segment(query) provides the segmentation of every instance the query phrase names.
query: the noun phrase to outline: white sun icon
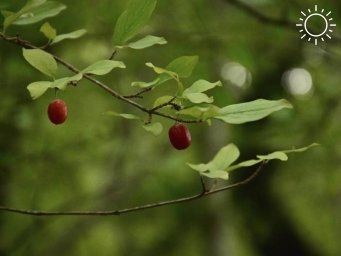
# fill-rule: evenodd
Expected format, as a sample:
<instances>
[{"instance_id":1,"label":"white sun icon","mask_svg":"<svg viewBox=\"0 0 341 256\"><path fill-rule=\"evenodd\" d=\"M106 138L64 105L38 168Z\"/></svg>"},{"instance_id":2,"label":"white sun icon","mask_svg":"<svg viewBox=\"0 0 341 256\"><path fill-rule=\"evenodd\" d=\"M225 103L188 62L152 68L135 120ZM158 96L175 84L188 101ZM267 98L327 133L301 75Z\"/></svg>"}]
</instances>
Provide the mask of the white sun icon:
<instances>
[{"instance_id":1,"label":"white sun icon","mask_svg":"<svg viewBox=\"0 0 341 256\"><path fill-rule=\"evenodd\" d=\"M295 25L300 28L299 32L303 34L300 39L308 38L306 39L310 42L313 37L314 43L316 46L318 43L318 39L320 38L324 43L325 39L324 36L329 37L327 38L331 39L331 37L328 33L333 33L332 27L336 27L336 24L332 23L333 19L328 17L331 13L331 11L327 12L329 13L324 14L325 10L323 8L319 13L318 8L318 7L316 4L313 13L309 8L307 14L302 11L301 12L302 16L299 20L302 22ZM314 18L320 18L323 24L322 29L319 31L313 31L309 30L308 25L309 21L313 20L311 19Z\"/></svg>"}]
</instances>

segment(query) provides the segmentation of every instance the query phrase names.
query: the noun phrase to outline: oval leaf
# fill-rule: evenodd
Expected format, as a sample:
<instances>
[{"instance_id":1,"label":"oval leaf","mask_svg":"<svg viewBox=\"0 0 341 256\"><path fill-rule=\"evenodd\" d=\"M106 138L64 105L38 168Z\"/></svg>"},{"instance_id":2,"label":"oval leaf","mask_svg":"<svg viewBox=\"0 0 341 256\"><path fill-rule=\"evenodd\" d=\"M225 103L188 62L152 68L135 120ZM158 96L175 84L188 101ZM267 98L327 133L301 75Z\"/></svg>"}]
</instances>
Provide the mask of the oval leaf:
<instances>
[{"instance_id":1,"label":"oval leaf","mask_svg":"<svg viewBox=\"0 0 341 256\"><path fill-rule=\"evenodd\" d=\"M115 68L125 68L125 64L124 63L120 61L106 60L101 60L103 61L99 61L91 65L82 71L82 73L98 75L103 75L107 74L113 70Z\"/></svg>"},{"instance_id":2,"label":"oval leaf","mask_svg":"<svg viewBox=\"0 0 341 256\"><path fill-rule=\"evenodd\" d=\"M23 55L24 57L30 64L41 72L51 77L54 77L57 71L57 64L53 56L50 54L40 49L23 49Z\"/></svg>"},{"instance_id":3,"label":"oval leaf","mask_svg":"<svg viewBox=\"0 0 341 256\"><path fill-rule=\"evenodd\" d=\"M44 94L50 87L52 83L53 82L47 81L37 81L39 82L34 82L28 85L27 88L33 100L37 99L38 98Z\"/></svg>"},{"instance_id":4,"label":"oval leaf","mask_svg":"<svg viewBox=\"0 0 341 256\"><path fill-rule=\"evenodd\" d=\"M40 31L41 32L50 40L52 40L56 37L56 33L57 33L55 29L47 22L45 23L41 26Z\"/></svg>"},{"instance_id":5,"label":"oval leaf","mask_svg":"<svg viewBox=\"0 0 341 256\"><path fill-rule=\"evenodd\" d=\"M203 93L188 93L184 95L184 98L188 99L191 102L196 104L203 103L212 103L214 101L213 98L214 97L210 97Z\"/></svg>"},{"instance_id":6,"label":"oval leaf","mask_svg":"<svg viewBox=\"0 0 341 256\"><path fill-rule=\"evenodd\" d=\"M183 95L185 95L191 93L201 93L214 88L218 86L222 86L222 85L221 81L214 82L212 83L202 79L200 80L199 80L194 83L188 88L184 90Z\"/></svg>"},{"instance_id":7,"label":"oval leaf","mask_svg":"<svg viewBox=\"0 0 341 256\"><path fill-rule=\"evenodd\" d=\"M163 128L162 124L158 122L156 123L152 123L143 125L143 127L146 131L151 133L155 136L157 136L162 133Z\"/></svg>"},{"instance_id":8,"label":"oval leaf","mask_svg":"<svg viewBox=\"0 0 341 256\"><path fill-rule=\"evenodd\" d=\"M115 45L124 45L125 42L134 36L146 25L154 10L156 6L157 0L130 0L127 7L126 11L121 14L116 23L113 39Z\"/></svg>"},{"instance_id":9,"label":"oval leaf","mask_svg":"<svg viewBox=\"0 0 341 256\"><path fill-rule=\"evenodd\" d=\"M48 1L44 3L43 4L29 10L29 12L24 15L21 15L14 23L13 21L13 25L26 25L36 23L47 18L53 17L59 14L59 13L67 8L66 5L63 4L59 2L52 1Z\"/></svg>"},{"instance_id":10,"label":"oval leaf","mask_svg":"<svg viewBox=\"0 0 341 256\"><path fill-rule=\"evenodd\" d=\"M220 113L219 116L215 116L216 119L219 119L227 123L234 124L239 124L247 122L255 121L263 118L277 111L281 110L285 108L292 108L292 105L288 101L284 100L277 100L273 101L261 99L253 101L244 103L230 105L220 109Z\"/></svg>"},{"instance_id":11,"label":"oval leaf","mask_svg":"<svg viewBox=\"0 0 341 256\"><path fill-rule=\"evenodd\" d=\"M158 37L150 35L147 36L135 42L132 42L127 45L127 47L134 49L142 49L150 47L157 44L159 45L163 45L167 43L167 41L162 37Z\"/></svg>"},{"instance_id":12,"label":"oval leaf","mask_svg":"<svg viewBox=\"0 0 341 256\"><path fill-rule=\"evenodd\" d=\"M23 15L29 12L34 8L39 6L45 3L47 1L45 0L29 0L22 9L21 9L16 13L9 14L11 13L7 11L5 14L5 19L3 24L4 30L4 31L11 25L16 21Z\"/></svg>"},{"instance_id":13,"label":"oval leaf","mask_svg":"<svg viewBox=\"0 0 341 256\"><path fill-rule=\"evenodd\" d=\"M78 81L82 79L83 75L80 73L77 74L71 77L66 77L55 80L51 85L51 88L57 88L61 90L65 90L68 84L74 81Z\"/></svg>"}]
</instances>

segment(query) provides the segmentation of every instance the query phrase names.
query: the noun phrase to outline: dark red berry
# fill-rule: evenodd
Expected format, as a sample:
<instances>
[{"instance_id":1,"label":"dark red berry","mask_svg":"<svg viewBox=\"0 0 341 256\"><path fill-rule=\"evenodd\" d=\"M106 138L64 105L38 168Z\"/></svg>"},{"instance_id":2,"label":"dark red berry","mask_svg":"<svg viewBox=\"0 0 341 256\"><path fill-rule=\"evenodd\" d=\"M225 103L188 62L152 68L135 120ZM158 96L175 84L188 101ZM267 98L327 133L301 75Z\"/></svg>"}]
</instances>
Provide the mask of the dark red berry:
<instances>
[{"instance_id":1,"label":"dark red berry","mask_svg":"<svg viewBox=\"0 0 341 256\"><path fill-rule=\"evenodd\" d=\"M55 100L49 104L48 109L48 116L51 122L57 125L60 124L64 123L67 118L68 112L66 103L63 100L57 99Z\"/></svg>"},{"instance_id":2,"label":"dark red berry","mask_svg":"<svg viewBox=\"0 0 341 256\"><path fill-rule=\"evenodd\" d=\"M188 148L191 144L191 135L189 130L185 125L176 123L176 124L169 128L169 138L171 143L176 149L181 150Z\"/></svg>"}]
</instances>

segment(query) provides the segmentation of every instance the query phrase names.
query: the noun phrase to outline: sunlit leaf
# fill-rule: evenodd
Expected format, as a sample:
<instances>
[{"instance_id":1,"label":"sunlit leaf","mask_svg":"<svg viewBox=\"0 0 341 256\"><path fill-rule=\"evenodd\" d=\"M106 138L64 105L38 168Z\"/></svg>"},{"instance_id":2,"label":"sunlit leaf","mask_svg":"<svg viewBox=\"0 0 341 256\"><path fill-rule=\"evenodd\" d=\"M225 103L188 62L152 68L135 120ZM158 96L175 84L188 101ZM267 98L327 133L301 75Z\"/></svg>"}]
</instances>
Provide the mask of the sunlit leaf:
<instances>
[{"instance_id":1,"label":"sunlit leaf","mask_svg":"<svg viewBox=\"0 0 341 256\"><path fill-rule=\"evenodd\" d=\"M27 88L33 100L37 99L38 98L44 94L50 87L52 83L53 82L47 81L37 81L39 82L34 82L28 85Z\"/></svg>"},{"instance_id":2,"label":"sunlit leaf","mask_svg":"<svg viewBox=\"0 0 341 256\"><path fill-rule=\"evenodd\" d=\"M36 23L47 18L53 17L57 15L62 11L66 9L66 5L63 4L59 2L52 1L48 1L44 3L43 4L33 8L26 13L20 16L17 20L13 22L13 25L26 25Z\"/></svg>"},{"instance_id":3,"label":"sunlit leaf","mask_svg":"<svg viewBox=\"0 0 341 256\"><path fill-rule=\"evenodd\" d=\"M183 95L184 95L192 93L201 93L214 88L218 86L222 86L222 84L220 81L214 82L212 83L202 79L200 80L199 80L194 83L188 88L184 90Z\"/></svg>"},{"instance_id":4,"label":"sunlit leaf","mask_svg":"<svg viewBox=\"0 0 341 256\"><path fill-rule=\"evenodd\" d=\"M219 119L227 123L234 124L239 124L247 122L255 121L263 118L277 111L287 108L292 108L292 105L288 101L284 100L277 100L271 101L269 100L259 99L254 101L243 103L231 105L225 107L220 109L220 114L214 118Z\"/></svg>"},{"instance_id":5,"label":"sunlit leaf","mask_svg":"<svg viewBox=\"0 0 341 256\"><path fill-rule=\"evenodd\" d=\"M75 39L79 38L88 32L86 31L88 30L82 29L65 34L57 35L53 40L51 44L55 44L66 39Z\"/></svg>"},{"instance_id":6,"label":"sunlit leaf","mask_svg":"<svg viewBox=\"0 0 341 256\"><path fill-rule=\"evenodd\" d=\"M24 49L23 47L23 55L24 57L30 64L41 72L51 77L54 77L57 71L57 64L53 56L50 54L40 49Z\"/></svg>"},{"instance_id":7,"label":"sunlit leaf","mask_svg":"<svg viewBox=\"0 0 341 256\"><path fill-rule=\"evenodd\" d=\"M211 178L215 178L228 179L228 175L226 171L225 170L234 162L238 159L240 153L239 152L238 148L233 144L229 144L218 151L218 152L215 156L209 163L205 164L198 164L196 165L192 164L188 164L191 168L199 172L200 174L201 175L206 176Z\"/></svg>"},{"instance_id":8,"label":"sunlit leaf","mask_svg":"<svg viewBox=\"0 0 341 256\"><path fill-rule=\"evenodd\" d=\"M143 125L143 127L146 131L151 133L155 136L157 136L162 133L163 128L162 124L158 122L156 123L152 123Z\"/></svg>"},{"instance_id":9,"label":"sunlit leaf","mask_svg":"<svg viewBox=\"0 0 341 256\"><path fill-rule=\"evenodd\" d=\"M156 99L153 104L153 108L154 108L161 105L165 104L169 102L173 99L174 99L174 96L164 95L166 96L162 96Z\"/></svg>"},{"instance_id":10,"label":"sunlit leaf","mask_svg":"<svg viewBox=\"0 0 341 256\"><path fill-rule=\"evenodd\" d=\"M157 0L130 0L128 4L127 9L121 14L116 23L114 32L113 41L115 45L124 45L125 42L130 39L134 36L146 25L152 14L156 6Z\"/></svg>"},{"instance_id":11,"label":"sunlit leaf","mask_svg":"<svg viewBox=\"0 0 341 256\"><path fill-rule=\"evenodd\" d=\"M76 82L82 79L82 74L80 73L77 74L73 76L69 77L60 78L56 80L51 84L51 88L57 88L61 90L65 90L68 84L74 81L76 81Z\"/></svg>"},{"instance_id":12,"label":"sunlit leaf","mask_svg":"<svg viewBox=\"0 0 341 256\"><path fill-rule=\"evenodd\" d=\"M135 42L132 42L125 46L134 49L142 49L150 47L157 44L160 45L166 44L168 42L162 37L158 37L150 35L147 36Z\"/></svg>"},{"instance_id":13,"label":"sunlit leaf","mask_svg":"<svg viewBox=\"0 0 341 256\"><path fill-rule=\"evenodd\" d=\"M213 98L214 97L210 97L203 93L188 93L183 96L183 97L191 102L196 104L201 103L212 103L214 101Z\"/></svg>"},{"instance_id":14,"label":"sunlit leaf","mask_svg":"<svg viewBox=\"0 0 341 256\"><path fill-rule=\"evenodd\" d=\"M257 164L264 161L277 160L283 161L287 161L288 159L288 153L296 153L303 152L311 148L320 145L316 143L314 143L308 146L296 149L288 150L278 151L265 155L257 155L257 159L248 160L237 164L238 165L230 166L227 170L228 172L231 171L244 167L249 167Z\"/></svg>"},{"instance_id":15,"label":"sunlit leaf","mask_svg":"<svg viewBox=\"0 0 341 256\"><path fill-rule=\"evenodd\" d=\"M55 29L47 22L45 23L41 26L40 30L49 40L53 40L56 36L56 32L57 33Z\"/></svg>"},{"instance_id":16,"label":"sunlit leaf","mask_svg":"<svg viewBox=\"0 0 341 256\"><path fill-rule=\"evenodd\" d=\"M178 58L177 58L167 65L166 69L174 72L181 78L185 78L191 76L192 73L194 69L198 62L199 58L198 56L183 56Z\"/></svg>"},{"instance_id":17,"label":"sunlit leaf","mask_svg":"<svg viewBox=\"0 0 341 256\"><path fill-rule=\"evenodd\" d=\"M23 15L29 12L34 8L43 4L47 1L45 0L29 0L18 12L10 14L8 11L4 14L6 15L3 25L5 31L6 29Z\"/></svg>"},{"instance_id":18,"label":"sunlit leaf","mask_svg":"<svg viewBox=\"0 0 341 256\"><path fill-rule=\"evenodd\" d=\"M219 115L220 108L214 105L209 105L207 106L195 106L178 111L178 114L183 115L189 116L193 117L197 119L206 120L216 116Z\"/></svg>"},{"instance_id":19,"label":"sunlit leaf","mask_svg":"<svg viewBox=\"0 0 341 256\"><path fill-rule=\"evenodd\" d=\"M124 68L126 67L124 63L120 61L108 60L101 60L91 65L83 70L82 69L82 73L97 75L103 75L107 74L113 70L115 68Z\"/></svg>"},{"instance_id":20,"label":"sunlit leaf","mask_svg":"<svg viewBox=\"0 0 341 256\"><path fill-rule=\"evenodd\" d=\"M135 115L131 114L122 113L118 113L113 111L108 111L104 113L106 115L118 117L120 117L131 120L141 120L141 118Z\"/></svg>"}]
</instances>

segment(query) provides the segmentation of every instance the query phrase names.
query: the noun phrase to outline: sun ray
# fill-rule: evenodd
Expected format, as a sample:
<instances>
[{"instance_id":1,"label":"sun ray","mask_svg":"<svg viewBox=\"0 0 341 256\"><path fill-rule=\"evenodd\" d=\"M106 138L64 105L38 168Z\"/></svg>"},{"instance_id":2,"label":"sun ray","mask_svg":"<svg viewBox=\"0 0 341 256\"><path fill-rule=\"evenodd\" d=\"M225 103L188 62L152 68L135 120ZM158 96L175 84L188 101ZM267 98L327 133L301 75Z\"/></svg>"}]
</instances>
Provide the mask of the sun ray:
<instances>
[{"instance_id":1,"label":"sun ray","mask_svg":"<svg viewBox=\"0 0 341 256\"><path fill-rule=\"evenodd\" d=\"M317 38L315 38L315 45L317 45Z\"/></svg>"},{"instance_id":2,"label":"sun ray","mask_svg":"<svg viewBox=\"0 0 341 256\"><path fill-rule=\"evenodd\" d=\"M304 26L301 24L296 24L296 26Z\"/></svg>"},{"instance_id":3,"label":"sun ray","mask_svg":"<svg viewBox=\"0 0 341 256\"><path fill-rule=\"evenodd\" d=\"M303 32L304 30L303 29L298 32Z\"/></svg>"},{"instance_id":4,"label":"sun ray","mask_svg":"<svg viewBox=\"0 0 341 256\"><path fill-rule=\"evenodd\" d=\"M315 12L317 12L317 5L315 5Z\"/></svg>"},{"instance_id":5,"label":"sun ray","mask_svg":"<svg viewBox=\"0 0 341 256\"><path fill-rule=\"evenodd\" d=\"M310 42L311 41L311 37L309 37L308 41Z\"/></svg>"},{"instance_id":6,"label":"sun ray","mask_svg":"<svg viewBox=\"0 0 341 256\"><path fill-rule=\"evenodd\" d=\"M329 18L329 21L332 21L333 19L334 18Z\"/></svg>"},{"instance_id":7,"label":"sun ray","mask_svg":"<svg viewBox=\"0 0 341 256\"><path fill-rule=\"evenodd\" d=\"M331 13L331 11L327 13L326 16L329 16Z\"/></svg>"},{"instance_id":8,"label":"sun ray","mask_svg":"<svg viewBox=\"0 0 341 256\"><path fill-rule=\"evenodd\" d=\"M335 24L331 24L329 25L335 27L337 25Z\"/></svg>"},{"instance_id":9,"label":"sun ray","mask_svg":"<svg viewBox=\"0 0 341 256\"><path fill-rule=\"evenodd\" d=\"M300 12L303 14L301 15L306 16L306 14L302 11Z\"/></svg>"},{"instance_id":10,"label":"sun ray","mask_svg":"<svg viewBox=\"0 0 341 256\"><path fill-rule=\"evenodd\" d=\"M303 18L298 19L302 21L303 21Z\"/></svg>"},{"instance_id":11,"label":"sun ray","mask_svg":"<svg viewBox=\"0 0 341 256\"><path fill-rule=\"evenodd\" d=\"M312 10L308 9L308 12L311 13L311 11Z\"/></svg>"},{"instance_id":12,"label":"sun ray","mask_svg":"<svg viewBox=\"0 0 341 256\"><path fill-rule=\"evenodd\" d=\"M329 29L329 32L333 33L333 30Z\"/></svg>"},{"instance_id":13,"label":"sun ray","mask_svg":"<svg viewBox=\"0 0 341 256\"><path fill-rule=\"evenodd\" d=\"M308 34L304 34L301 38L302 39Z\"/></svg>"},{"instance_id":14,"label":"sun ray","mask_svg":"<svg viewBox=\"0 0 341 256\"><path fill-rule=\"evenodd\" d=\"M321 13L325 12L324 11L324 9L322 9Z\"/></svg>"},{"instance_id":15,"label":"sun ray","mask_svg":"<svg viewBox=\"0 0 341 256\"><path fill-rule=\"evenodd\" d=\"M324 43L324 38L322 37L321 38L321 39Z\"/></svg>"},{"instance_id":16,"label":"sun ray","mask_svg":"<svg viewBox=\"0 0 341 256\"><path fill-rule=\"evenodd\" d=\"M328 34L325 35L330 39L331 39L331 36Z\"/></svg>"}]
</instances>

